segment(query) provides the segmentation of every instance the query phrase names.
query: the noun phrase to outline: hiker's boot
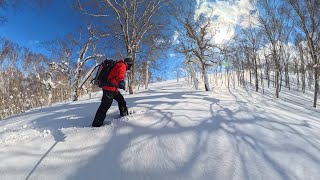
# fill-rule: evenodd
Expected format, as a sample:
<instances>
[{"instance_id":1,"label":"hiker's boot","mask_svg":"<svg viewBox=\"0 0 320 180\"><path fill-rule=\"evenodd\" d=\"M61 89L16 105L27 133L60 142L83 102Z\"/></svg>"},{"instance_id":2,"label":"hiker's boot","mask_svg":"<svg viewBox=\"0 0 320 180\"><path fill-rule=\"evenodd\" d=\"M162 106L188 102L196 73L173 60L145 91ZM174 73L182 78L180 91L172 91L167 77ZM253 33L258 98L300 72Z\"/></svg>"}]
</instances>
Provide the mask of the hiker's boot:
<instances>
[{"instance_id":1,"label":"hiker's boot","mask_svg":"<svg viewBox=\"0 0 320 180\"><path fill-rule=\"evenodd\" d=\"M128 110L126 106L122 107L120 109L120 115L121 117L129 115L128 114Z\"/></svg>"},{"instance_id":2,"label":"hiker's boot","mask_svg":"<svg viewBox=\"0 0 320 180\"><path fill-rule=\"evenodd\" d=\"M95 120L92 122L92 127L99 127L103 125L103 121Z\"/></svg>"}]
</instances>

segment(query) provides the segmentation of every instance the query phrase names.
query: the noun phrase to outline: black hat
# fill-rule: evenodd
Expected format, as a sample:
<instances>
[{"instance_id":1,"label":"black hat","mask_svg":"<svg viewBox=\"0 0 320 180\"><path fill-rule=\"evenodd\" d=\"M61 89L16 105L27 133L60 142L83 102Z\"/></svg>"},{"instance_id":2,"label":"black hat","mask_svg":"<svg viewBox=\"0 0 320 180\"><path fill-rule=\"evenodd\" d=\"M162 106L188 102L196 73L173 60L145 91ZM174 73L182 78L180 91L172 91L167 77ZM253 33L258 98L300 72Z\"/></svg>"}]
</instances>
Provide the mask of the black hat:
<instances>
[{"instance_id":1,"label":"black hat","mask_svg":"<svg viewBox=\"0 0 320 180\"><path fill-rule=\"evenodd\" d=\"M124 61L129 65L133 65L134 62L133 62L132 58L125 58Z\"/></svg>"}]
</instances>

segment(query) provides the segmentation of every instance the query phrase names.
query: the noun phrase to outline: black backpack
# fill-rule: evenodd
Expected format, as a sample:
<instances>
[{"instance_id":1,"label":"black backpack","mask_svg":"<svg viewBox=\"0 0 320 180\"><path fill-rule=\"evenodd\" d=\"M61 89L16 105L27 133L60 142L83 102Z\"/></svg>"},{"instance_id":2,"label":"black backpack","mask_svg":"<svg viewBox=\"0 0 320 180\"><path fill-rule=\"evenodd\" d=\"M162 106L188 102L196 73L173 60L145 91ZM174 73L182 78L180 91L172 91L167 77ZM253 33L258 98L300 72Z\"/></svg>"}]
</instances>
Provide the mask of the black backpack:
<instances>
[{"instance_id":1,"label":"black backpack","mask_svg":"<svg viewBox=\"0 0 320 180\"><path fill-rule=\"evenodd\" d=\"M109 74L112 69L116 63L115 61L106 59L98 66L98 69L95 78L92 80L93 84L94 84L100 87L107 86L117 87L111 82L107 81Z\"/></svg>"}]
</instances>

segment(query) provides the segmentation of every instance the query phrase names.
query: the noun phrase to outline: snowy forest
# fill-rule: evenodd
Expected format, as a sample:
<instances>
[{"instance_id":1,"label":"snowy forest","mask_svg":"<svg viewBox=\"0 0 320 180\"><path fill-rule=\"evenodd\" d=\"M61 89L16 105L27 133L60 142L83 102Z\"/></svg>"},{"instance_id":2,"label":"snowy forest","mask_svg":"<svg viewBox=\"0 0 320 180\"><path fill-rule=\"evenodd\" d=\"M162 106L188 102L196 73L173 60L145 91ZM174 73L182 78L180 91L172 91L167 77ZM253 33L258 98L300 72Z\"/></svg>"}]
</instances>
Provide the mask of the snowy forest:
<instances>
[{"instance_id":1,"label":"snowy forest","mask_svg":"<svg viewBox=\"0 0 320 180\"><path fill-rule=\"evenodd\" d=\"M248 86L253 86L255 90L261 92L269 88L274 88L274 96L280 98L282 89L296 90L302 94L309 90L313 91L313 103L305 105L316 108L319 93L320 53L320 0L258 0L246 1L248 5L243 14L235 19L224 19L219 16L219 7L211 7L209 3L204 3L200 0L127 0L118 1L108 0L103 1L93 0L74 0L72 6L83 18L86 23L75 32L67 34L63 37L49 42L42 42L41 46L46 53L36 52L0 36L0 119L38 107L48 106L57 102L76 101L82 96L101 90L90 83L95 73L95 68L105 59L121 59L131 56L135 63L132 70L127 75L128 94L134 94L137 89L148 88L148 83L166 80L161 74L167 70L162 61L170 58L169 65L175 65L174 59L167 54L168 50L184 58L172 73L178 80L183 78L197 90L210 91L216 87L219 78L229 88L240 88ZM24 3L33 3L34 8L43 8L49 1L34 0L28 2L16 0L0 0L0 8L18 11ZM1 26L6 26L7 16L3 12L0 18ZM238 21L236 27L230 22Z\"/></svg>"}]
</instances>

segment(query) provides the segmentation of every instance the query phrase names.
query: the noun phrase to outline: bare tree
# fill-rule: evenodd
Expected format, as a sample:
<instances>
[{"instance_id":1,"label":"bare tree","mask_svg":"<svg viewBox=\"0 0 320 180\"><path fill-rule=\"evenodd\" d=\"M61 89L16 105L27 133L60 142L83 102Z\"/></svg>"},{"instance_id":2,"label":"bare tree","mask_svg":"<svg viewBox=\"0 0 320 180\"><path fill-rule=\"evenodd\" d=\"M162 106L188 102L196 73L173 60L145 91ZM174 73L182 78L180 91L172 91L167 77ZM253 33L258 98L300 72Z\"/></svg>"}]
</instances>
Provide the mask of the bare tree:
<instances>
[{"instance_id":1,"label":"bare tree","mask_svg":"<svg viewBox=\"0 0 320 180\"><path fill-rule=\"evenodd\" d=\"M0 85L1 85L0 90L0 118L2 118L13 114L19 112L20 107L21 103L18 104L19 100L20 99L14 98L18 95L19 95L21 84L21 72L17 71L15 67L15 63L17 62L18 57L18 53L20 49L17 45L9 41L4 39L0 39L0 67L1 65L0 74L0 80L1 78ZM14 102L16 102L16 104L10 104ZM16 78L14 77L19 77L20 78Z\"/></svg>"},{"instance_id":2,"label":"bare tree","mask_svg":"<svg viewBox=\"0 0 320 180\"><path fill-rule=\"evenodd\" d=\"M33 53L30 49L19 46L11 41L0 38L0 118L4 118L14 114L23 112L31 108L45 106L55 102L59 102L70 99L71 85L71 81L76 80L72 75L77 74L73 72L75 66L73 60L77 51L85 49L86 53L82 52L84 57L80 60L91 59L86 54L94 54L95 51L91 43L87 49L80 46L87 41L83 41L78 42L79 48L70 43L70 41L66 41L60 44L52 44L52 47L55 47L54 56L49 57L40 53ZM81 71L79 73L82 78L85 72L89 66L85 66L83 62ZM86 88L86 90L90 90L90 88Z\"/></svg>"},{"instance_id":3,"label":"bare tree","mask_svg":"<svg viewBox=\"0 0 320 180\"><path fill-rule=\"evenodd\" d=\"M156 70L158 70L165 67L159 65L158 61L160 58L167 59L166 53L165 52L171 44L170 43L170 37L167 36L163 34L163 31L167 28L159 28L148 32L145 36L145 38L141 41L139 50L137 53L137 58L136 63L137 67L141 70L141 72L137 72L138 76L142 76L140 78L146 89L148 86L150 81L153 77L152 76L151 69Z\"/></svg>"},{"instance_id":4,"label":"bare tree","mask_svg":"<svg viewBox=\"0 0 320 180\"><path fill-rule=\"evenodd\" d=\"M112 22L116 22L116 26L114 26L113 33L115 37L121 41L124 45L126 49L127 56L132 58L135 63L136 61L136 55L139 50L141 41L142 41L147 33L154 28L158 28L158 24L155 23L152 18L159 12L160 8L167 4L169 0L152 0L148 1L142 0L124 0L120 2L116 1L107 0L101 1L96 1L96 6L100 8L100 9L93 13L91 13L86 9L83 6L80 0L78 0L78 8L83 12L88 15L96 17L106 17L112 19L111 23ZM134 93L135 73L136 69L134 64L131 71L129 79L130 79L129 86L129 93L132 94Z\"/></svg>"},{"instance_id":5,"label":"bare tree","mask_svg":"<svg viewBox=\"0 0 320 180\"><path fill-rule=\"evenodd\" d=\"M145 76L144 80L145 84L145 89L147 89L150 81L150 73L149 69L150 65L150 61L147 61L145 64Z\"/></svg>"},{"instance_id":6,"label":"bare tree","mask_svg":"<svg viewBox=\"0 0 320 180\"><path fill-rule=\"evenodd\" d=\"M280 86L281 64L280 52L279 47L284 37L284 29L286 28L284 23L285 19L285 16L283 11L282 10L283 6L282 2L281 2L274 0L262 0L260 1L259 1L261 9L261 11L259 19L260 24L266 39L269 44L270 52L275 69L275 79L276 93L275 93L277 98L279 98Z\"/></svg>"},{"instance_id":7,"label":"bare tree","mask_svg":"<svg viewBox=\"0 0 320 180\"><path fill-rule=\"evenodd\" d=\"M49 63L49 71L50 75L54 80L56 93L53 94L53 100L54 102L58 102L69 99L71 95L71 88L73 76L73 72L72 69L74 69L72 60L72 51L73 47L72 43L69 43L69 39L66 37L62 38L64 39L59 39L53 42L48 43L49 47L47 47L50 52L54 55L54 56L50 58L54 60L53 61Z\"/></svg>"},{"instance_id":8,"label":"bare tree","mask_svg":"<svg viewBox=\"0 0 320 180\"><path fill-rule=\"evenodd\" d=\"M189 72L191 72L188 74L190 74L192 81L193 79L193 84L196 90L200 89L199 88L199 80L197 76L196 75L195 69L194 66L195 63L194 62L191 58L193 57L188 54L186 54L186 59L184 63L187 64Z\"/></svg>"},{"instance_id":9,"label":"bare tree","mask_svg":"<svg viewBox=\"0 0 320 180\"><path fill-rule=\"evenodd\" d=\"M206 91L210 90L208 75L208 68L217 62L215 62L212 57L214 56L216 46L213 41L213 37L216 33L218 28L216 24L214 23L213 19L213 15L207 17L201 16L198 18L194 18L193 9L191 4L189 7L183 7L190 9L180 11L180 9L176 9L173 14L174 16L183 28L177 27L176 30L179 35L178 39L179 43L176 44L176 51L180 53L188 56L188 62L193 61L193 63L197 64L201 70L203 81L204 79L204 86Z\"/></svg>"},{"instance_id":10,"label":"bare tree","mask_svg":"<svg viewBox=\"0 0 320 180\"><path fill-rule=\"evenodd\" d=\"M102 57L104 56L98 52L97 46L99 41L101 37L105 37L107 35L105 34L100 35L97 33L97 29L94 29L90 26L88 26L89 35L83 43L81 33L80 35L80 39L78 40L74 40L75 45L79 45L80 49L77 60L77 67L76 67L74 80L73 87L73 92L72 97L73 95L73 101L77 101L79 96L79 91L84 82L81 83L81 77L84 65L89 61L92 60L96 60L95 67L97 66L97 58ZM90 48L91 48L90 55L86 55L89 49ZM89 73L93 73L93 70L90 70ZM85 78L85 82L87 79L89 78ZM88 77L89 75L85 76Z\"/></svg>"},{"instance_id":11,"label":"bare tree","mask_svg":"<svg viewBox=\"0 0 320 180\"><path fill-rule=\"evenodd\" d=\"M291 14L292 12L292 20L302 33L307 42L313 65L313 67L317 67L319 62L319 56L316 50L317 50L320 41L319 37L320 29L320 0L286 0L292 9ZM314 69L314 87L315 85L314 94L314 98L313 107L316 107L319 88L319 71L316 69Z\"/></svg>"},{"instance_id":12,"label":"bare tree","mask_svg":"<svg viewBox=\"0 0 320 180\"><path fill-rule=\"evenodd\" d=\"M258 69L258 60L259 56L258 51L261 47L261 41L262 33L260 29L250 21L250 25L246 28L241 30L243 31L242 32L244 39L243 41L245 46L249 51L249 58L251 61L252 66L253 64L253 69L255 77L255 88L257 92L259 89Z\"/></svg>"}]
</instances>

